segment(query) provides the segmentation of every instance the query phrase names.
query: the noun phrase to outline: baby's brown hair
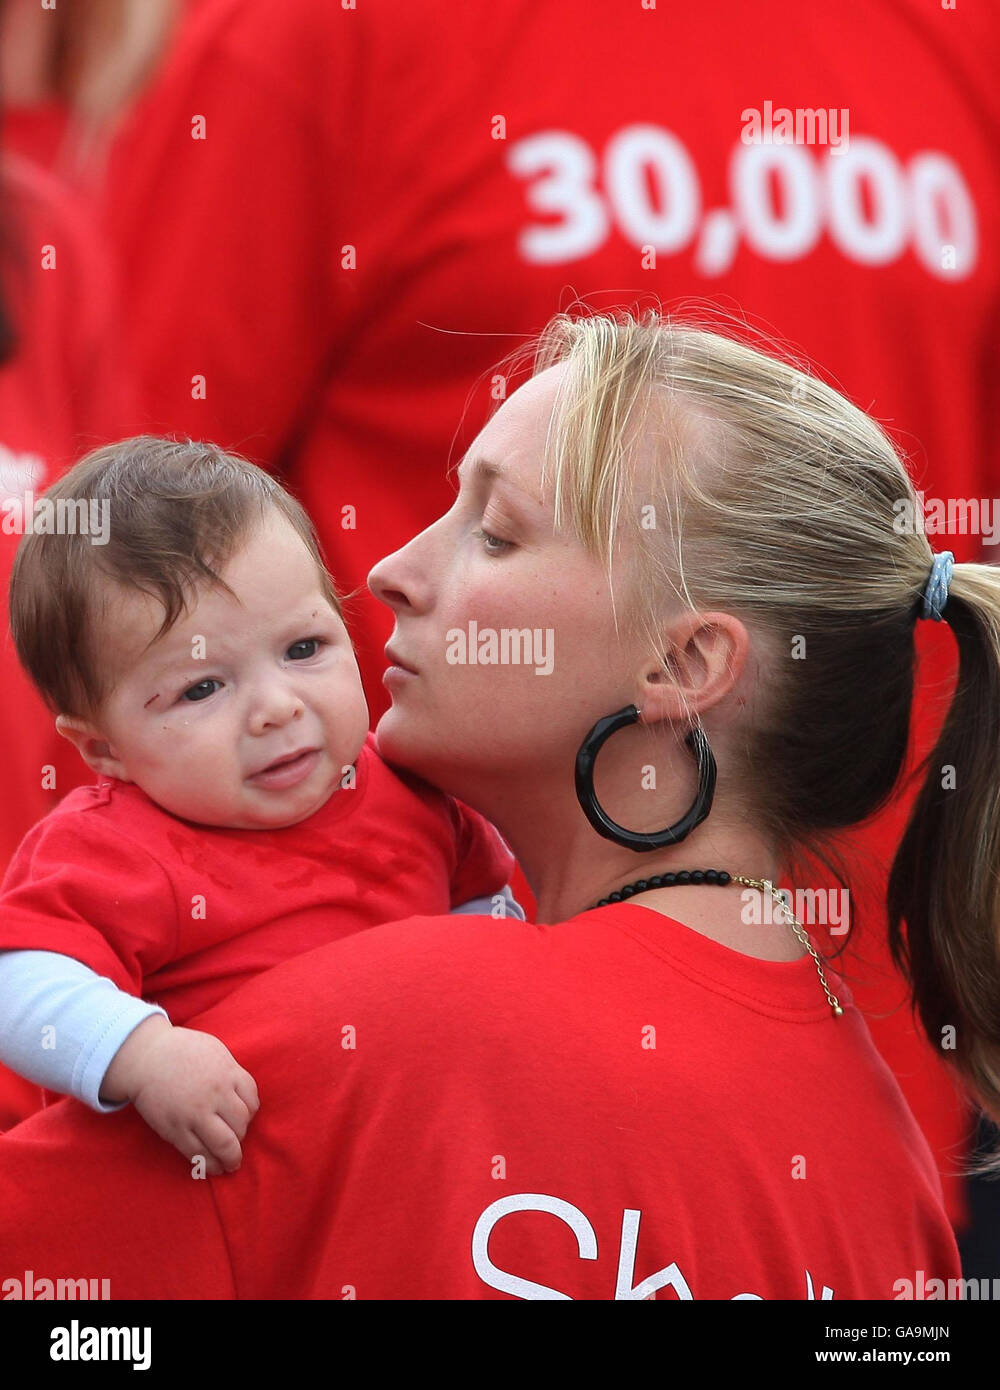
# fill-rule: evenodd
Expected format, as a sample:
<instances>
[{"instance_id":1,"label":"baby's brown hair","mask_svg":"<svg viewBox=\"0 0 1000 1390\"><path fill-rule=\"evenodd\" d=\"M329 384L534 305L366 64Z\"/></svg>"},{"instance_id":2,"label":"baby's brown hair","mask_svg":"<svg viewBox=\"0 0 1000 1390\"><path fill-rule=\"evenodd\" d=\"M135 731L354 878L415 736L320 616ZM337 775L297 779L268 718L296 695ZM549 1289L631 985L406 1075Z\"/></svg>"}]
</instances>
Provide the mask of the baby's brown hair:
<instances>
[{"instance_id":1,"label":"baby's brown hair","mask_svg":"<svg viewBox=\"0 0 1000 1390\"><path fill-rule=\"evenodd\" d=\"M107 599L107 581L147 593L162 602L165 617L154 641L163 636L186 610L199 584L231 591L216 571L226 565L272 506L282 513L297 531L317 564L323 594L342 618L341 602L326 567L316 533L303 506L271 476L245 459L209 443L139 435L90 452L45 492L44 497L72 512L74 504L106 503L112 519L106 544L95 544L88 534L25 533L13 563L9 592L10 628L20 662L52 712L93 719L109 691L111 674L98 649L97 603Z\"/></svg>"}]
</instances>

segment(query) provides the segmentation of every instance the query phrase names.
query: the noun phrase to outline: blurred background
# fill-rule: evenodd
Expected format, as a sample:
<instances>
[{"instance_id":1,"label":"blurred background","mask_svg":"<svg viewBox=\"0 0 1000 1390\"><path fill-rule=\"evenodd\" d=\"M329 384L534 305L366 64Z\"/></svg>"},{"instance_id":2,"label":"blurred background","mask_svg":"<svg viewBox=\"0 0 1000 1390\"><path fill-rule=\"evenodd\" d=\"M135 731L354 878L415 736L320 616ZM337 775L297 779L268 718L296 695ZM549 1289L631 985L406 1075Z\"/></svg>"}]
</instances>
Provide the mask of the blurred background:
<instances>
[{"instance_id":1,"label":"blurred background","mask_svg":"<svg viewBox=\"0 0 1000 1390\"><path fill-rule=\"evenodd\" d=\"M358 589L373 563L448 509L454 492L447 476L499 400L518 384L497 376L493 364L560 309L650 306L711 312L779 342L876 417L897 440L927 497L991 498L999 492L997 334L1000 305L1000 22L986 0L881 0L835 9L819 0L720 0L706 8L649 0L602 6L559 0L82 0L4 0L0 7L0 500L41 491L89 447L147 429L215 440L278 474L309 508L339 589ZM852 873L855 927L838 963L936 1155L969 1277L1000 1277L997 1184L964 1181L956 1170L986 1130L914 1023L885 946L885 878L912 799L906 787L885 813L842 838ZM90 776L24 679L11 648L4 607L0 652L1 868L32 823ZM955 647L945 623L916 625L920 678L909 771L929 752L955 679ZM348 609L374 721L388 703L380 678L392 618L362 591ZM746 141L747 113L827 112L807 139ZM40 1103L34 1087L0 1074L0 1129ZM995 557L980 535L946 534L933 541L961 561ZM3 604L18 534L0 531Z\"/></svg>"}]
</instances>

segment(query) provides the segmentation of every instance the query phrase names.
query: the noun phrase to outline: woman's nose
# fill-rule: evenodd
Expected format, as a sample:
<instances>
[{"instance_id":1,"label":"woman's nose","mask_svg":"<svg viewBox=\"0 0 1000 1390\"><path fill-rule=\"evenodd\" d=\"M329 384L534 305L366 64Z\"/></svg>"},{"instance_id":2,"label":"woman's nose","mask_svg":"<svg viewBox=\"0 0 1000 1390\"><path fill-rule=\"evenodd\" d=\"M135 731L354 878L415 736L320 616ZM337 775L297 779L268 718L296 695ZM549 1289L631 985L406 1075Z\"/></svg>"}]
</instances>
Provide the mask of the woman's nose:
<instances>
[{"instance_id":1,"label":"woman's nose","mask_svg":"<svg viewBox=\"0 0 1000 1390\"><path fill-rule=\"evenodd\" d=\"M405 608L421 610L427 607L429 596L426 576L433 572L427 541L439 523L435 522L433 526L427 528L404 546L380 560L369 572L367 583L374 597L394 610Z\"/></svg>"},{"instance_id":2,"label":"woman's nose","mask_svg":"<svg viewBox=\"0 0 1000 1390\"><path fill-rule=\"evenodd\" d=\"M377 600L394 609L405 606L407 602L405 592L399 587L395 569L395 561L401 552L397 551L379 561L370 571L367 577L367 583L370 591Z\"/></svg>"}]
</instances>

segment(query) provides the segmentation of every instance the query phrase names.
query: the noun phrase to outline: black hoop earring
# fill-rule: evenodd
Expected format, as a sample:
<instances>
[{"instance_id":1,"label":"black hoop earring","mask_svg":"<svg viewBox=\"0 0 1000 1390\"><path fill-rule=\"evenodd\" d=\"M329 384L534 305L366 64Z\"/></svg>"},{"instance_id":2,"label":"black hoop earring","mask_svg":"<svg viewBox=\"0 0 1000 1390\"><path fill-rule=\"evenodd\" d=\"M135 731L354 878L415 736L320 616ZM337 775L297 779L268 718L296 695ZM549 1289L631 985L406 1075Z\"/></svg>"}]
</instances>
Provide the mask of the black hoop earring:
<instances>
[{"instance_id":1,"label":"black hoop earring","mask_svg":"<svg viewBox=\"0 0 1000 1390\"><path fill-rule=\"evenodd\" d=\"M658 832L633 832L619 825L609 817L597 799L593 782L593 773L597 755L606 740L616 731L639 720L639 711L635 705L631 705L599 720L587 734L577 754L575 770L575 781L577 798L589 822L598 834L636 852L655 850L681 841L708 816L713 801L717 770L716 761L703 731L696 728L689 731L685 741L697 760L699 773L699 786L695 801L686 814L674 824Z\"/></svg>"}]
</instances>

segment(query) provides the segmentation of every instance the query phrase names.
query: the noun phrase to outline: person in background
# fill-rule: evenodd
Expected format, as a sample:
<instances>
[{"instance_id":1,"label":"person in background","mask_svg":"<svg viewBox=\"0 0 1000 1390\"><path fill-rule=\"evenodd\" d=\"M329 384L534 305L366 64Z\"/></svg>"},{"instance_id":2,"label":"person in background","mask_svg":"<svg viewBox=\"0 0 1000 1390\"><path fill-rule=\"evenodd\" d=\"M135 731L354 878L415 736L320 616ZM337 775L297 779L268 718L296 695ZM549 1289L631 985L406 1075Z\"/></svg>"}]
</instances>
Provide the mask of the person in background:
<instances>
[{"instance_id":1,"label":"person in background","mask_svg":"<svg viewBox=\"0 0 1000 1390\"><path fill-rule=\"evenodd\" d=\"M34 501L84 450L131 431L135 405L128 360L121 350L114 276L98 231L78 201L50 174L17 155L0 156L0 668L0 694L4 715L0 737L4 784L0 804L0 877L25 833L67 793L91 779L75 752L57 732L52 717L19 664L8 626L8 588L16 547L34 515ZM0 1067L0 1131L39 1105L40 1092Z\"/></svg>"},{"instance_id":2,"label":"person in background","mask_svg":"<svg viewBox=\"0 0 1000 1390\"><path fill-rule=\"evenodd\" d=\"M899 436L917 487L929 498L990 498L998 489L996 337L1000 299L998 30L983 10L896 0L838 14L803 0L763 0L762 4L580 6L572 0L367 0L355 7L302 0L210 0L185 23L164 74L138 105L110 160L106 211L128 289L132 349L141 377L146 429L185 432L242 451L291 483L313 517L331 567L354 588L377 558L428 523L451 497L442 462L462 456L485 403L504 398L516 383L491 371L500 350L578 299L593 305L700 298L779 337ZM886 944L885 879L914 797L906 778L894 801L841 840L853 866L854 930L840 963L937 1156L953 1221L967 1216L957 1169L969 1143L969 1108L939 1059L917 1032ZM951 634L921 623L916 641L922 679L908 766L912 773L931 749L957 670ZM351 625L373 714L385 706L380 678L389 619L364 598ZM939 537L961 563L993 555L996 539L969 532ZM829 923L830 945L843 946L845 922Z\"/></svg>"},{"instance_id":3,"label":"person in background","mask_svg":"<svg viewBox=\"0 0 1000 1390\"><path fill-rule=\"evenodd\" d=\"M0 7L0 90L6 147L30 157L78 188L92 189L101 181L107 152L121 118L156 69L169 44L184 7L183 0L64 0L47 8L34 0L2 0Z\"/></svg>"}]
</instances>

